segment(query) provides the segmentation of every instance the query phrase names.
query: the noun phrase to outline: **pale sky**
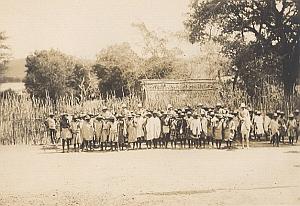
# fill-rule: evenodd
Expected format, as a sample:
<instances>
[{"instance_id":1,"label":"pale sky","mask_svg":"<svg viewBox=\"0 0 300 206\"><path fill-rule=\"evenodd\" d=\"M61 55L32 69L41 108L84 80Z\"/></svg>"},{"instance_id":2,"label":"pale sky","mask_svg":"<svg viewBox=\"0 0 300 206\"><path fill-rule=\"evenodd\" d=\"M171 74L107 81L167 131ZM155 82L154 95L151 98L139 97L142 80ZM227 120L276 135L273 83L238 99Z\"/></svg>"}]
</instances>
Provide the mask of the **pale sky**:
<instances>
[{"instance_id":1,"label":"pale sky","mask_svg":"<svg viewBox=\"0 0 300 206\"><path fill-rule=\"evenodd\" d=\"M35 50L47 49L52 48L58 49L68 54L84 58L94 59L97 52L110 45L123 42L129 42L133 47L136 50L141 40L141 36L135 27L130 26L133 23L144 22L150 30L157 30L171 32L179 31L184 29L183 24L190 0L0 0L0 31L5 31L9 38L8 43L12 49L13 57L18 58L24 58ZM191 55L198 51L198 47L185 44L182 48L187 55Z\"/></svg>"}]
</instances>

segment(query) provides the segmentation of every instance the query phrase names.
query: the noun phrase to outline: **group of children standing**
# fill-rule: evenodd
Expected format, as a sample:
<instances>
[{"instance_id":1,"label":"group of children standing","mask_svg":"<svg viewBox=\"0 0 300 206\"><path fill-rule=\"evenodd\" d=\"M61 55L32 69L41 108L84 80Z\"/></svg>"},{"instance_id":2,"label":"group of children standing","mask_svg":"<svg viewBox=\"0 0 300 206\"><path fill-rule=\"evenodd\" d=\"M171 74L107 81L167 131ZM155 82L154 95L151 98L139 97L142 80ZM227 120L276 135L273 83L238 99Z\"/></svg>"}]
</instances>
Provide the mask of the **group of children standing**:
<instances>
[{"instance_id":1,"label":"group of children standing","mask_svg":"<svg viewBox=\"0 0 300 206\"><path fill-rule=\"evenodd\" d=\"M148 148L168 148L169 144L173 149L180 145L180 147L196 148L215 147L220 150L222 142L226 142L226 148L232 148L233 139L241 140L242 148L246 147L249 148L249 139L252 134L258 141L263 137L270 138L271 143L278 146L281 137L288 136L292 145L296 141L299 134L299 124L297 110L295 112L296 118L291 114L286 121L282 116L283 114L279 112L262 116L259 111L254 113L248 110L243 103L239 110L230 112L220 104L213 108L207 108L200 104L194 109L188 107L181 109L175 109L169 104L166 111L153 111L145 110L140 103L136 111L129 111L126 105L122 105L122 109L119 113L115 114L109 111L108 107L103 107L101 114L89 114L69 115L65 113L61 115L59 127L63 150L65 153L65 146L68 152L72 144L75 151L79 151L99 149L103 151L110 150L141 149L143 143ZM56 143L55 132L55 124L54 115L52 113L46 122L49 129L49 133L52 143Z\"/></svg>"}]
</instances>

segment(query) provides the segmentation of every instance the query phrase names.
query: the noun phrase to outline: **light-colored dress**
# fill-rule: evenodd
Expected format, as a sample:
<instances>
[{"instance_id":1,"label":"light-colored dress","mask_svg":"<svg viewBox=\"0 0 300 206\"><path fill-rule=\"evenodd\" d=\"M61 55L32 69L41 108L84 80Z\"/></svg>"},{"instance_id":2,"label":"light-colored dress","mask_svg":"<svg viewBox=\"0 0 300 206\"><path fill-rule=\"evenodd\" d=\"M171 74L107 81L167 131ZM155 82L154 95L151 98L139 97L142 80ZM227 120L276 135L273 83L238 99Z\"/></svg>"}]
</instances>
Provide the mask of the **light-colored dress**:
<instances>
[{"instance_id":1,"label":"light-colored dress","mask_svg":"<svg viewBox=\"0 0 300 206\"><path fill-rule=\"evenodd\" d=\"M88 141L89 141L93 140L93 136L94 132L93 126L90 122L84 121L81 126L80 133L82 139Z\"/></svg>"},{"instance_id":2,"label":"light-colored dress","mask_svg":"<svg viewBox=\"0 0 300 206\"><path fill-rule=\"evenodd\" d=\"M144 131L144 125L146 121L146 120L145 118L141 116L142 117L138 117L136 120L136 135L138 138L143 137L145 136Z\"/></svg>"},{"instance_id":3,"label":"light-colored dress","mask_svg":"<svg viewBox=\"0 0 300 206\"><path fill-rule=\"evenodd\" d=\"M136 126L133 120L128 120L127 123L127 132L128 142L135 142L137 141L137 137Z\"/></svg>"}]
</instances>

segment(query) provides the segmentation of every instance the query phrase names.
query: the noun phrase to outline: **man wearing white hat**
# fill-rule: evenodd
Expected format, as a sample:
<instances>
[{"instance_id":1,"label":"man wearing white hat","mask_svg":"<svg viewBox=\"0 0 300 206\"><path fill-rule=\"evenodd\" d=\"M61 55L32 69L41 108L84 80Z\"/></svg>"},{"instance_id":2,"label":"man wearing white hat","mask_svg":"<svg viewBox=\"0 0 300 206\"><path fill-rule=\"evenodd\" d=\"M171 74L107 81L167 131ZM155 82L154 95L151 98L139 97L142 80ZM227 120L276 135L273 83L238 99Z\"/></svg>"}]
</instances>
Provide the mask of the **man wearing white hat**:
<instances>
[{"instance_id":1,"label":"man wearing white hat","mask_svg":"<svg viewBox=\"0 0 300 206\"><path fill-rule=\"evenodd\" d=\"M245 140L246 142L247 148L249 148L249 138L251 125L251 121L249 112L246 108L246 107L245 103L242 103L241 106L241 108L239 112L239 117L241 124L242 148L244 148L245 144Z\"/></svg>"}]
</instances>

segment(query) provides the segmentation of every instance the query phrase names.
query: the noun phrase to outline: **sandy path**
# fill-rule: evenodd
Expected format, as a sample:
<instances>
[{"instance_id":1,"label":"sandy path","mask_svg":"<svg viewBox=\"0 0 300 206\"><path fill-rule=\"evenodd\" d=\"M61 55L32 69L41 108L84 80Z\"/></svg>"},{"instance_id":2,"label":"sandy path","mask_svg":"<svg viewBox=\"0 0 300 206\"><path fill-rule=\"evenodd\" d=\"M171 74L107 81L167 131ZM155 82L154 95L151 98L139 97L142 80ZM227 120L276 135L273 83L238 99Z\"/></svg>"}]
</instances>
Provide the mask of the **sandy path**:
<instances>
[{"instance_id":1,"label":"sandy path","mask_svg":"<svg viewBox=\"0 0 300 206\"><path fill-rule=\"evenodd\" d=\"M252 148L248 150L234 150L230 151L210 149L200 150L149 150L124 152L58 153L53 150L43 150L39 147L9 146L1 146L0 151L0 205L242 205L300 205L300 146L273 148Z\"/></svg>"}]
</instances>

